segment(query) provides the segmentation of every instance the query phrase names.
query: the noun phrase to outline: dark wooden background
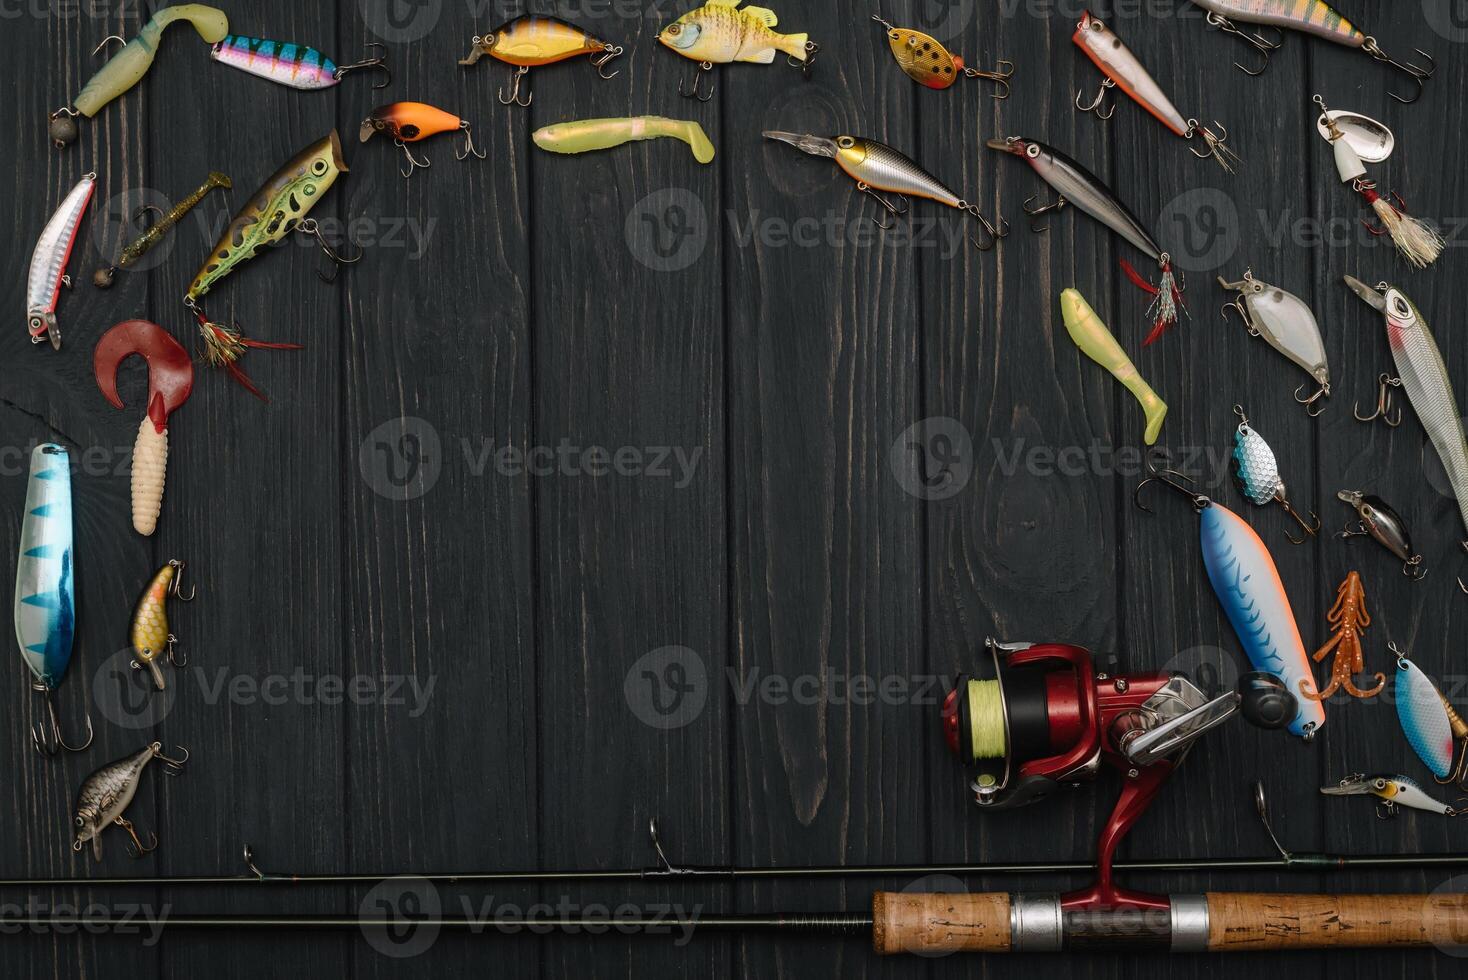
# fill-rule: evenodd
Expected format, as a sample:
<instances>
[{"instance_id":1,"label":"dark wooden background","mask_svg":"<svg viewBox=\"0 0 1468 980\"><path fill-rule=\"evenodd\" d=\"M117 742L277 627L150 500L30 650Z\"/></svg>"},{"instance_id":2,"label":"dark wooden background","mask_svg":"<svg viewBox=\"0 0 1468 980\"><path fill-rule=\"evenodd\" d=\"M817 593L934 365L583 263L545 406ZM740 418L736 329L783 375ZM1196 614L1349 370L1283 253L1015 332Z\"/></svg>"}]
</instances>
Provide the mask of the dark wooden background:
<instances>
[{"instance_id":1,"label":"dark wooden background","mask_svg":"<svg viewBox=\"0 0 1468 980\"><path fill-rule=\"evenodd\" d=\"M1169 666L1226 681L1242 658L1202 573L1193 516L1170 497L1151 518L1130 506L1136 468L1125 459L1067 474L1009 461L1017 450L1139 446L1140 410L1064 336L1055 298L1073 284L1088 296L1172 407L1163 442L1226 455L1240 401L1278 454L1297 503L1342 526L1338 488L1370 487L1395 504L1413 526L1432 574L1415 586L1370 542L1285 544L1283 512L1249 508L1214 465L1210 492L1249 518L1274 550L1308 645L1325 640L1323 613L1347 570L1361 570L1371 603L1370 668L1390 670L1389 638L1448 684L1461 679L1460 523L1420 426L1361 427L1349 415L1390 363L1378 317L1339 285L1342 273L1403 284L1430 320L1456 378L1468 377L1461 324L1462 235L1432 272L1418 273L1355 226L1361 211L1314 132L1311 95L1388 120L1399 149L1376 173L1424 216L1468 215L1461 142L1468 10L1462 2L1339 4L1398 53L1426 47L1441 64L1424 100L1407 109L1386 98L1395 77L1360 54L1292 35L1262 79L1228 67L1249 54L1181 1L1098 8L1186 110L1226 125L1245 168L1228 178L1128 102L1103 126L1070 104L1101 78L1069 41L1080 4L890 1L885 15L943 36L974 65L1009 57L1018 68L1009 102L978 82L929 93L898 72L868 3L784 3L782 30L808 30L824 46L809 84L783 65L722 68L707 106L676 97L688 65L654 40L681 4L586 1L560 10L628 48L612 82L578 62L533 72L530 111L498 104L505 65L455 66L473 36L520 11L491 3L266 2L231 9L233 31L313 44L348 62L371 40L387 42L395 81L382 93L361 75L326 93L301 93L215 65L187 25L171 30L152 74L57 153L44 140L46 118L101 63L92 46L141 25L137 4L15 6L0 28L12 99L2 147L7 198L0 375L4 553L14 553L30 445L54 438L99 461L75 479L80 631L62 702L68 719L89 704L98 734L90 752L43 763L26 744L38 705L15 658L1 734L0 865L6 876L233 873L246 840L268 870L305 872L644 866L652 861L644 827L659 815L675 861L760 864L1086 857L1113 796L1114 779L1022 812L980 816L939 736L934 698L741 702L734 675L946 677L973 664L986 636L1081 643L1136 671ZM164 941L23 933L0 940L4 976L467 975L958 975L1032 968L1151 977L1211 974L1219 965L1200 959L876 960L862 941L739 938L440 937L419 957L391 957L358 935L168 935ZM316 281L317 252L296 246L254 261L210 297L209 309L264 339L304 342L303 353L250 353L244 366L272 398L262 405L201 364L193 400L175 417L165 514L153 540L130 531L126 461L144 401L141 366L124 370L125 412L107 406L89 374L91 344L113 322L146 316L195 342L179 298L222 222L278 164L336 125L352 166L315 215L354 220L377 244L333 287ZM1424 776L1386 701L1334 703L1314 746L1234 724L1207 738L1127 845L1134 856L1267 854L1246 787L1265 780L1283 838L1299 850L1434 852L1462 846L1461 827L1428 814L1378 822L1366 802L1321 799L1317 788L1357 770ZM917 205L924 242L749 243L749 223L813 217L862 237L872 211L832 165L759 138L770 127L890 141L1016 227L997 253L939 247L958 219ZM1144 352L1143 298L1117 273L1117 258L1147 263L1073 210L1031 235L1020 202L1047 191L1026 167L982 148L996 133L1042 137L1104 174L1188 269L1190 321ZM1318 423L1291 402L1297 370L1219 315L1215 278L1248 268L1312 301L1327 336L1336 393ZM102 865L69 849L71 804L88 771L155 738L189 748L193 761L176 781L151 771L129 815L163 840L155 856L133 863L112 831ZM155 719L120 698L117 675L134 599L157 564L186 558L200 599L170 612L192 663ZM866 906L872 881L746 887L438 890L446 914L462 902L678 902L710 909L816 911ZM32 348L20 323L28 255L48 215L86 170L101 178L60 314L66 349ZM673 446L702 453L694 478L503 474L475 463L481 446L557 446ZM719 151L709 168L666 140L573 158L539 153L529 133L548 122L634 112L700 119ZM357 124L378 102L426 100L469 118L489 159L455 162L447 136L420 146L434 166L404 183L390 143L356 144ZM102 294L88 283L137 201L180 198L214 168L232 174L235 191L208 199L149 264ZM366 890L43 891L37 903L171 903L174 912L355 912ZM435 685L429 706L207 696L219 678L250 685L300 669L313 677L410 676ZM956 495L928 502L904 491L890 449L916 421L952 417L972 438ZM661 728L643 723L640 657L685 646L705 669L704 706ZM1353 977L1455 975L1460 964L1435 953L1235 960L1226 969ZM1431 890L1446 876L1141 878L1152 888ZM379 492L399 432L438 437L401 501ZM687 267L665 272L640 234L654 228ZM974 889L1070 887L1079 881L970 880ZM401 230L432 231L420 255Z\"/></svg>"}]
</instances>

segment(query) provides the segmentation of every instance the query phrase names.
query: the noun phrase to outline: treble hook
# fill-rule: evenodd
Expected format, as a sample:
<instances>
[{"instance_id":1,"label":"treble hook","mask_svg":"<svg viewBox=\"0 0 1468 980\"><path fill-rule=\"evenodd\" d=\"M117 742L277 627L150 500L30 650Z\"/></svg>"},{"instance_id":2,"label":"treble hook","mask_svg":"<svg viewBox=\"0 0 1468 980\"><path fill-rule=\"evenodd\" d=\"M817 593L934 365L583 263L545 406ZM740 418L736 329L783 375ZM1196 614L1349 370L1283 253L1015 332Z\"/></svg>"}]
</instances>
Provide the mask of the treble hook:
<instances>
[{"instance_id":1,"label":"treble hook","mask_svg":"<svg viewBox=\"0 0 1468 980\"><path fill-rule=\"evenodd\" d=\"M359 255L352 258L346 258L334 249L326 240L317 222L311 217L298 224L298 230L307 235L314 238L326 257L333 265L333 272L329 277L318 269L317 274L322 281L329 284L335 282L341 266L357 264L366 254L359 246Z\"/></svg>"},{"instance_id":2,"label":"treble hook","mask_svg":"<svg viewBox=\"0 0 1468 980\"><path fill-rule=\"evenodd\" d=\"M43 685L32 684L33 690L44 693L50 731L48 740L46 730L48 726L46 722L38 722L31 730L33 743L38 752L47 757L53 756L62 750L70 752L82 752L91 745L94 735L90 713L84 714L87 732L86 739L81 745L75 746L67 743L63 737L56 707L54 690Z\"/></svg>"},{"instance_id":3,"label":"treble hook","mask_svg":"<svg viewBox=\"0 0 1468 980\"><path fill-rule=\"evenodd\" d=\"M115 41L126 46L127 42L126 39L119 35L111 35L106 37L95 47L91 53L94 56L100 52L110 43Z\"/></svg>"},{"instance_id":4,"label":"treble hook","mask_svg":"<svg viewBox=\"0 0 1468 980\"><path fill-rule=\"evenodd\" d=\"M981 252L991 251L996 247L1000 239L1008 236L1011 230L1008 222L1001 215L998 220L998 227L991 223L980 211L977 205L960 200L957 206L979 221L988 236L988 245L981 244L979 240L969 235L970 242Z\"/></svg>"},{"instance_id":5,"label":"treble hook","mask_svg":"<svg viewBox=\"0 0 1468 980\"><path fill-rule=\"evenodd\" d=\"M1100 107L1108 91L1116 86L1116 82L1111 77L1107 77L1102 80L1101 86L1092 102L1088 105L1081 105L1082 91L1077 91L1074 102L1077 109L1084 113L1092 113L1102 120L1109 120L1114 116L1116 108L1114 102L1110 107L1110 112L1101 112Z\"/></svg>"},{"instance_id":6,"label":"treble hook","mask_svg":"<svg viewBox=\"0 0 1468 980\"><path fill-rule=\"evenodd\" d=\"M1297 403L1306 407L1308 417L1315 418L1322 414L1326 406L1321 400L1330 396L1330 387L1329 383L1323 383L1318 390L1307 398L1301 398L1300 391L1305 387L1304 383L1295 389L1294 398Z\"/></svg>"},{"instance_id":7,"label":"treble hook","mask_svg":"<svg viewBox=\"0 0 1468 980\"><path fill-rule=\"evenodd\" d=\"M1195 119L1189 119L1189 128L1184 137L1189 140L1189 150L1200 159L1214 158L1228 174L1233 174L1241 162L1237 154L1227 145L1228 130L1215 119L1212 130ZM1206 148L1200 151L1190 144L1195 136L1202 136Z\"/></svg>"},{"instance_id":8,"label":"treble hook","mask_svg":"<svg viewBox=\"0 0 1468 980\"><path fill-rule=\"evenodd\" d=\"M431 167L431 161L425 156L421 159L415 158L407 144L399 138L393 141L397 147L402 150L409 163L409 168L405 172L400 166L399 173L405 178L411 178L412 173L417 169L426 169Z\"/></svg>"},{"instance_id":9,"label":"treble hook","mask_svg":"<svg viewBox=\"0 0 1468 980\"><path fill-rule=\"evenodd\" d=\"M967 78L979 78L992 82L1002 90L992 94L991 98L998 100L1006 100L1010 97L1011 87L1009 80L1015 74L1015 65L1010 61L1002 59L997 62L997 69L988 71L966 66L962 69Z\"/></svg>"},{"instance_id":10,"label":"treble hook","mask_svg":"<svg viewBox=\"0 0 1468 980\"><path fill-rule=\"evenodd\" d=\"M152 844L144 845L136 830L134 824L120 815L114 819L113 824L122 828L130 836L131 841L127 849L130 857L137 859L141 858L157 849L159 842L155 833L149 831L148 835Z\"/></svg>"},{"instance_id":11,"label":"treble hook","mask_svg":"<svg viewBox=\"0 0 1468 980\"><path fill-rule=\"evenodd\" d=\"M1394 190L1382 197L1399 212L1404 212L1408 210L1406 202L1398 192ZM1378 224L1374 225L1365 218L1360 219L1362 225L1369 233L1378 238L1391 233L1384 225ZM1367 179L1359 179L1352 183L1353 189L1359 193L1369 190L1375 190L1377 186L1375 182Z\"/></svg>"},{"instance_id":12,"label":"treble hook","mask_svg":"<svg viewBox=\"0 0 1468 980\"><path fill-rule=\"evenodd\" d=\"M910 203L906 197L900 194L896 195L898 199L903 202L903 207L899 208L894 204L880 195L864 182L858 181L856 185L858 192L867 195L877 202L885 211L894 218L900 218L908 214L910 210ZM885 224L873 218L874 224L883 231L891 230L896 225L895 221Z\"/></svg>"},{"instance_id":13,"label":"treble hook","mask_svg":"<svg viewBox=\"0 0 1468 980\"><path fill-rule=\"evenodd\" d=\"M1048 229L1048 224L1041 226L1036 223L1036 219L1047 213L1063 209L1068 203L1064 197L1058 197L1055 202L1036 208L1031 208L1031 203L1037 195L1033 195L1026 199L1023 205L1023 210L1030 218L1030 228L1033 233L1045 233Z\"/></svg>"},{"instance_id":14,"label":"treble hook","mask_svg":"<svg viewBox=\"0 0 1468 980\"><path fill-rule=\"evenodd\" d=\"M189 760L190 754L186 748L182 746L177 747L182 754L182 758L176 759L164 755L161 750L161 743L155 743L154 756L166 765L164 772L168 775L175 775Z\"/></svg>"},{"instance_id":15,"label":"treble hook","mask_svg":"<svg viewBox=\"0 0 1468 980\"><path fill-rule=\"evenodd\" d=\"M1257 33L1250 33L1241 29L1231 21L1224 17L1215 13L1209 13L1205 19L1208 24L1241 39L1256 49L1263 56L1263 65L1257 70L1251 70L1235 61L1234 66L1245 73L1256 77L1261 75L1267 70L1272 52L1280 48L1283 42L1283 31L1279 32L1280 39L1272 42Z\"/></svg>"},{"instance_id":16,"label":"treble hook","mask_svg":"<svg viewBox=\"0 0 1468 980\"><path fill-rule=\"evenodd\" d=\"M1425 88L1425 81L1434 75L1436 68L1436 61L1431 55L1419 48L1415 52L1429 62L1429 66L1425 68L1409 63L1400 62L1386 55L1375 38L1368 36L1362 46L1363 50L1377 61L1392 66L1410 77L1417 84L1417 93L1411 98L1404 98L1393 92L1387 92L1391 97L1403 104L1412 104L1419 100Z\"/></svg>"},{"instance_id":17,"label":"treble hook","mask_svg":"<svg viewBox=\"0 0 1468 980\"><path fill-rule=\"evenodd\" d=\"M467 121L461 121L460 128L464 137L463 153L455 152L456 159L461 161L472 155L479 159L486 159L487 152L477 150L473 143L470 125Z\"/></svg>"},{"instance_id":18,"label":"treble hook","mask_svg":"<svg viewBox=\"0 0 1468 980\"><path fill-rule=\"evenodd\" d=\"M529 70L529 66L521 65L513 72L511 80L511 87L507 97L502 87L498 95L500 103L507 106L512 105L528 108L533 100L533 94L528 95L521 101L521 88L522 82Z\"/></svg>"},{"instance_id":19,"label":"treble hook","mask_svg":"<svg viewBox=\"0 0 1468 980\"><path fill-rule=\"evenodd\" d=\"M172 559L167 563L175 569L174 578L169 588L169 593L182 602L193 602L196 596L197 586L192 587L188 595L184 596L181 591L181 584L183 573L186 567L186 561Z\"/></svg>"},{"instance_id":20,"label":"treble hook","mask_svg":"<svg viewBox=\"0 0 1468 980\"><path fill-rule=\"evenodd\" d=\"M379 69L388 77L379 84L375 84L371 87L375 90L386 88L391 83L392 77L391 72L386 63L386 46L378 42L369 42L367 46L369 51L374 48L382 50L380 55L372 56L356 63L338 66L333 73L333 78L339 81L350 72L365 69Z\"/></svg>"},{"instance_id":21,"label":"treble hook","mask_svg":"<svg viewBox=\"0 0 1468 980\"><path fill-rule=\"evenodd\" d=\"M1194 482L1176 470L1169 468L1157 469L1150 454L1145 464L1150 476L1135 488L1133 496L1134 504L1138 509L1150 514L1155 512L1141 502L1141 493L1144 488L1153 483L1160 483L1190 498L1195 510L1200 513L1212 505L1213 501L1206 495L1198 492L1190 486Z\"/></svg>"},{"instance_id":22,"label":"treble hook","mask_svg":"<svg viewBox=\"0 0 1468 980\"><path fill-rule=\"evenodd\" d=\"M1313 525L1307 522L1302 516L1284 496L1282 490L1275 498L1289 516L1295 520L1304 531L1306 535L1296 539L1286 528L1285 536L1293 545L1302 545L1311 537L1315 536L1322 528L1321 520L1315 512L1311 511L1310 516Z\"/></svg>"},{"instance_id":23,"label":"treble hook","mask_svg":"<svg viewBox=\"0 0 1468 980\"><path fill-rule=\"evenodd\" d=\"M609 74L603 71L604 66L612 60L624 54L624 48L620 46L608 45L603 50L602 54L591 59L592 66L596 69L598 76L604 80L609 80L620 73L620 69Z\"/></svg>"},{"instance_id":24,"label":"treble hook","mask_svg":"<svg viewBox=\"0 0 1468 980\"><path fill-rule=\"evenodd\" d=\"M1399 406L1394 421L1391 414L1393 399L1390 388L1401 386L1402 380L1384 372L1379 377L1378 403L1373 414L1364 417L1359 414L1359 402L1353 406L1353 415L1358 422L1368 423L1379 420L1392 428L1400 426L1402 422L1402 414Z\"/></svg>"},{"instance_id":25,"label":"treble hook","mask_svg":"<svg viewBox=\"0 0 1468 980\"><path fill-rule=\"evenodd\" d=\"M821 47L818 43L808 40L804 46L804 58L797 58L793 55L787 55L787 62L791 67L800 68L806 80L809 80L811 67Z\"/></svg>"},{"instance_id":26,"label":"treble hook","mask_svg":"<svg viewBox=\"0 0 1468 980\"><path fill-rule=\"evenodd\" d=\"M685 92L683 81L679 80L678 91L679 95L684 98L695 99L701 102L708 102L713 98L716 86L711 82L707 90L707 94L703 96L698 95L705 75L704 73L712 71L713 66L711 62L705 61L697 65L694 72L694 82L690 91Z\"/></svg>"}]
</instances>

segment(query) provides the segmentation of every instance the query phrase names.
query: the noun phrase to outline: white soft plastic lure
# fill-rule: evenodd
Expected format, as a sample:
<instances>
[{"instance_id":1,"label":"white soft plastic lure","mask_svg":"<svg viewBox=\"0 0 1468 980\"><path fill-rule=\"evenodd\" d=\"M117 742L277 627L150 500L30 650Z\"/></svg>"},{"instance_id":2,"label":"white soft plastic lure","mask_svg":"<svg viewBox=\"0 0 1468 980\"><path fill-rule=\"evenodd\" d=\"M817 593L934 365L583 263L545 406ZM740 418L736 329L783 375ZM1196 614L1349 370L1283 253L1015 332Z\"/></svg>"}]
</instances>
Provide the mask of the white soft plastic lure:
<instances>
[{"instance_id":1,"label":"white soft plastic lure","mask_svg":"<svg viewBox=\"0 0 1468 980\"><path fill-rule=\"evenodd\" d=\"M33 253L27 285L27 324L32 343L40 343L48 337L54 349L60 350L61 336L55 314L60 288L72 284L66 269L75 243L82 218L93 196L97 174L88 172L70 192L45 226Z\"/></svg>"}]
</instances>

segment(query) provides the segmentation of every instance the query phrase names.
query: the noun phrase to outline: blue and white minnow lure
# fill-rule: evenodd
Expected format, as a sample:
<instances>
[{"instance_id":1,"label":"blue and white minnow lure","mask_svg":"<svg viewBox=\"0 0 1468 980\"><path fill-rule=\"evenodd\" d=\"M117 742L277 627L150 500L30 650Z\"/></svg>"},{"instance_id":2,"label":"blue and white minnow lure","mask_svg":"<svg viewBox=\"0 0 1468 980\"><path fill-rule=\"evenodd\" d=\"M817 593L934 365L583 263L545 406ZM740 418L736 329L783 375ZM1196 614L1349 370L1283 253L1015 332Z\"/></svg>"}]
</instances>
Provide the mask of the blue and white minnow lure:
<instances>
[{"instance_id":1,"label":"blue and white minnow lure","mask_svg":"<svg viewBox=\"0 0 1468 980\"><path fill-rule=\"evenodd\" d=\"M1325 725L1325 712L1316 687L1313 671L1290 603L1275 564L1266 546L1252 528L1232 511L1186 486L1174 470L1152 470L1152 476L1137 487L1137 495L1148 483L1159 482L1190 497L1200 520L1200 543L1209 580L1254 669L1278 678L1295 698L1297 711L1288 727L1291 733L1309 740ZM1139 496L1133 497L1138 507L1144 510Z\"/></svg>"},{"instance_id":2,"label":"blue and white minnow lure","mask_svg":"<svg viewBox=\"0 0 1468 980\"><path fill-rule=\"evenodd\" d=\"M1396 654L1398 671L1394 691L1399 719L1404 734L1415 752L1440 784L1461 782L1468 773L1468 742L1462 755L1457 752L1456 739L1468 739L1468 726L1442 695L1431 679L1396 647L1391 644L1390 649Z\"/></svg>"},{"instance_id":3,"label":"blue and white minnow lure","mask_svg":"<svg viewBox=\"0 0 1468 980\"><path fill-rule=\"evenodd\" d=\"M1378 815L1384 817L1396 816L1399 806L1454 817L1468 813L1468 807L1457 807L1435 800L1409 778L1398 775L1367 776L1363 774L1353 774L1340 781L1339 785L1320 788L1320 793L1330 796L1344 796L1371 795L1378 799Z\"/></svg>"},{"instance_id":4,"label":"blue and white minnow lure","mask_svg":"<svg viewBox=\"0 0 1468 980\"><path fill-rule=\"evenodd\" d=\"M1232 408L1241 421L1236 430L1233 457L1235 465L1235 477L1243 494L1256 505L1279 504L1307 533L1298 539L1286 532L1286 536L1294 545L1302 544L1321 529L1321 521L1313 511L1308 522L1288 500L1286 487L1282 479L1275 454L1262 437L1251 427L1248 417L1241 406L1236 405Z\"/></svg>"},{"instance_id":5,"label":"blue and white minnow lure","mask_svg":"<svg viewBox=\"0 0 1468 980\"><path fill-rule=\"evenodd\" d=\"M300 90L319 90L337 85L345 75L353 71L369 68L380 69L389 76L373 89L385 88L389 84L391 76L385 62L386 47L374 41L369 47L381 53L354 64L339 65L326 55L310 46L230 34L215 43L211 50L211 59L250 74Z\"/></svg>"},{"instance_id":6,"label":"blue and white minnow lure","mask_svg":"<svg viewBox=\"0 0 1468 980\"><path fill-rule=\"evenodd\" d=\"M75 623L73 527L70 458L65 447L47 442L33 449L19 548L13 616L19 650L34 678L32 688L45 694L50 726L49 740L44 724L31 731L37 750L48 756L61 749L80 752L92 742L92 725L88 717L86 742L78 747L67 744L61 736L53 695L65 675L72 653Z\"/></svg>"}]
</instances>

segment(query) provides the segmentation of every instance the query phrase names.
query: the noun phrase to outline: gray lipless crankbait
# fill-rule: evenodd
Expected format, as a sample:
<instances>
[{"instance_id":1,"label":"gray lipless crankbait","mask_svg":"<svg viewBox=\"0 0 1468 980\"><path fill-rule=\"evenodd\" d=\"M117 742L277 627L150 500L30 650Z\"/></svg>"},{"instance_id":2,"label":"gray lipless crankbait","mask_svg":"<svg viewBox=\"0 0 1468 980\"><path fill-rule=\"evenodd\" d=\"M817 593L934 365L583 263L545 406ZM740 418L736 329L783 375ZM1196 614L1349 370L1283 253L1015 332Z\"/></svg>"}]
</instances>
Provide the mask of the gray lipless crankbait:
<instances>
[{"instance_id":1,"label":"gray lipless crankbait","mask_svg":"<svg viewBox=\"0 0 1468 980\"><path fill-rule=\"evenodd\" d=\"M1426 574L1422 556L1414 551L1410 534L1402 517L1381 498L1354 490L1343 490L1337 493L1338 499L1354 508L1359 519L1354 525L1349 525L1338 534L1343 538L1370 536L1403 562L1403 573L1415 581L1422 579Z\"/></svg>"},{"instance_id":2,"label":"gray lipless crankbait","mask_svg":"<svg viewBox=\"0 0 1468 980\"><path fill-rule=\"evenodd\" d=\"M189 758L185 749L181 758L176 759L163 755L161 742L153 742L141 751L103 766L89 776L79 790L75 808L75 836L72 846L74 851L81 852L87 843L91 842L94 859L102 859L101 834L109 825L120 826L131 838L130 854L137 858L157 848L157 835L150 834L151 843L144 845L133 824L123 815L136 794L144 771L155 757L166 764L165 773L175 775Z\"/></svg>"},{"instance_id":3,"label":"gray lipless crankbait","mask_svg":"<svg viewBox=\"0 0 1468 980\"><path fill-rule=\"evenodd\" d=\"M1311 511L1309 522L1288 501L1286 486L1280 474L1276 456L1264 439L1253 429L1242 407L1235 404L1233 411L1241 418L1235 434L1233 455L1236 479L1243 494L1256 505L1278 504L1299 524L1306 534L1298 538L1286 533L1286 537L1294 544L1299 545L1318 532L1321 526L1319 518Z\"/></svg>"},{"instance_id":4,"label":"gray lipless crankbait","mask_svg":"<svg viewBox=\"0 0 1468 980\"><path fill-rule=\"evenodd\" d=\"M1296 402L1306 406L1310 416L1318 416L1325 406L1323 400L1331 395L1330 372L1322 334L1317 319L1308 305L1297 296L1253 277L1251 270L1246 270L1243 280L1231 282L1220 276L1217 281L1221 287L1239 294L1222 308L1224 317L1231 308L1239 315L1251 336L1263 338L1271 347L1308 373L1318 386L1314 393L1302 398L1298 387L1295 393Z\"/></svg>"}]
</instances>

